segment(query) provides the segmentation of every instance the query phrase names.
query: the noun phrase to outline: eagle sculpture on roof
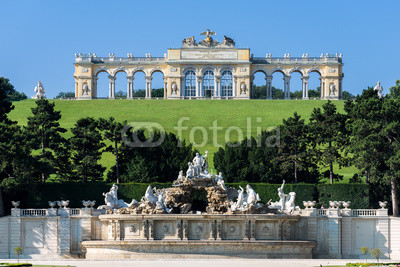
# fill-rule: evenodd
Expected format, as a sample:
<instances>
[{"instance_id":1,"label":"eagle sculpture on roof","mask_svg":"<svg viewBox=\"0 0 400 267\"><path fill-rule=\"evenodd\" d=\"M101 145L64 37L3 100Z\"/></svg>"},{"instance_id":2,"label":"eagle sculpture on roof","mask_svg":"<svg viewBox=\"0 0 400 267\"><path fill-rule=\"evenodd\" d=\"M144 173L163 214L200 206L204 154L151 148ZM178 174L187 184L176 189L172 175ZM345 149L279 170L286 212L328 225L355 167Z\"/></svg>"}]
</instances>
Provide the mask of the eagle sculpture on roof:
<instances>
[{"instance_id":1,"label":"eagle sculpture on roof","mask_svg":"<svg viewBox=\"0 0 400 267\"><path fill-rule=\"evenodd\" d=\"M207 30L199 34L202 35L206 35L205 39L203 40L206 41L207 43L211 43L213 40L211 36L212 35L216 35L216 33L212 31L209 30L209 29L205 29Z\"/></svg>"}]
</instances>

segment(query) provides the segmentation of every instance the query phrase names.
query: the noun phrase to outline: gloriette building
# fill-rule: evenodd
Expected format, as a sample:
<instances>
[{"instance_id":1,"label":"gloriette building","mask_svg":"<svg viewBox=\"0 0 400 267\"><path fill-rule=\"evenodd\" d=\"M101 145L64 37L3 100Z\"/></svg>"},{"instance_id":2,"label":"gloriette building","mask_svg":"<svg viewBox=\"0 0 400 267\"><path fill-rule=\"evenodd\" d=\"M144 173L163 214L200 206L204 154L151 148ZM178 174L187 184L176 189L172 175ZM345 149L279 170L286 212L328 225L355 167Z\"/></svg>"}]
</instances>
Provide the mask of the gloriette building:
<instances>
[{"instance_id":1,"label":"gloriette building","mask_svg":"<svg viewBox=\"0 0 400 267\"><path fill-rule=\"evenodd\" d=\"M208 30L200 34L205 35L204 41L196 42L193 36L183 40L181 48L168 49L164 57L152 57L149 53L144 57L137 57L130 54L126 57L116 57L113 53L106 57L99 57L95 54L75 54L75 98L80 99L88 99L97 98L97 82L99 73L106 72L109 76L109 98L115 98L115 81L117 72L125 72L127 76L127 98L132 100L134 79L136 73L141 72L145 74L145 83L146 98L151 98L152 80L152 75L157 72L162 73L164 82L164 98L169 99L251 99L253 94L252 85L255 73L260 72L265 73L266 87L266 99L272 99L272 93L271 86L274 72L279 72L283 74L285 99L290 99L290 82L292 73L297 72L302 75L302 99L308 99L308 82L310 73L315 72L320 75L321 89L321 99L340 99L342 92L343 67L342 55L334 55L324 54L319 57L309 57L307 53L300 57L291 57L289 53L282 57L272 57L271 53L263 57L253 57L248 48L237 48L233 39L224 36L222 43L211 38L215 33Z\"/></svg>"}]
</instances>

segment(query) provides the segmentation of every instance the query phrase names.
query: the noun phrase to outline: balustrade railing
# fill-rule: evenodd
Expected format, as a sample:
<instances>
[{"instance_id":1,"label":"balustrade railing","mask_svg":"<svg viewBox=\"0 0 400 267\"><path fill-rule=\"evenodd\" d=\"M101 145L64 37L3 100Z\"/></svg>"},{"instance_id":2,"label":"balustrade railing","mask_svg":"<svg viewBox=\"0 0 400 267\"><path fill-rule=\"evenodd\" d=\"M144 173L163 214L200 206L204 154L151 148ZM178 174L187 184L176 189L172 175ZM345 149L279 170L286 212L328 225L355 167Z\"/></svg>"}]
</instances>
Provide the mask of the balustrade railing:
<instances>
[{"instance_id":1,"label":"balustrade railing","mask_svg":"<svg viewBox=\"0 0 400 267\"><path fill-rule=\"evenodd\" d=\"M112 63L114 64L120 62L125 62L123 63L132 62L161 62L165 61L165 57L100 57L78 56L80 57L76 57L75 62L82 62L103 63Z\"/></svg>"},{"instance_id":2,"label":"balustrade railing","mask_svg":"<svg viewBox=\"0 0 400 267\"><path fill-rule=\"evenodd\" d=\"M22 209L21 212L21 216L47 216L48 214L47 209Z\"/></svg>"},{"instance_id":3,"label":"balustrade railing","mask_svg":"<svg viewBox=\"0 0 400 267\"><path fill-rule=\"evenodd\" d=\"M377 216L377 210L375 209L353 209L351 212L351 216Z\"/></svg>"},{"instance_id":4,"label":"balustrade railing","mask_svg":"<svg viewBox=\"0 0 400 267\"><path fill-rule=\"evenodd\" d=\"M337 215L356 217L364 217L383 216L387 216L387 209L348 209L346 215L342 213L347 209L332 209L337 211ZM11 216L35 217L42 216L51 216L60 215L60 211L63 211L63 208L59 208L56 213L56 209L13 209L11 211L18 212ZM80 216L88 212L83 213L82 210L87 210L87 208L72 208L68 210L69 216ZM316 216L329 216L332 210L328 209L316 209ZM300 214L307 214L307 209L303 209L305 210L301 210ZM93 212L98 210L92 210L89 214L95 215ZM100 211L99 215L101 213L101 209ZM50 212L53 210L54 212Z\"/></svg>"},{"instance_id":5,"label":"balustrade railing","mask_svg":"<svg viewBox=\"0 0 400 267\"><path fill-rule=\"evenodd\" d=\"M297 63L340 63L342 62L342 58L334 56L335 57L290 57L286 58L282 57L269 57L271 58L265 57L253 57L252 60L253 63Z\"/></svg>"},{"instance_id":6,"label":"balustrade railing","mask_svg":"<svg viewBox=\"0 0 400 267\"><path fill-rule=\"evenodd\" d=\"M317 216L327 216L327 210L325 209L318 209L317 212Z\"/></svg>"},{"instance_id":7,"label":"balustrade railing","mask_svg":"<svg viewBox=\"0 0 400 267\"><path fill-rule=\"evenodd\" d=\"M70 210L70 212L71 216L76 215L80 215L81 213L81 209L77 208L74 208Z\"/></svg>"}]
</instances>

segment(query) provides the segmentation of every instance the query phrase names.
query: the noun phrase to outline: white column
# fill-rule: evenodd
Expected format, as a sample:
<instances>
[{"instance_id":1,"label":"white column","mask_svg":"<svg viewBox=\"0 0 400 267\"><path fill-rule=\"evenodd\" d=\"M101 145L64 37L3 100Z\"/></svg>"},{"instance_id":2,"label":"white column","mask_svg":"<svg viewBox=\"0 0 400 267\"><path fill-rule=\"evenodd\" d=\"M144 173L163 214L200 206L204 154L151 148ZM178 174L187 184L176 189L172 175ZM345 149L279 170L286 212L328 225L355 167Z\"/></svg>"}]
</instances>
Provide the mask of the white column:
<instances>
[{"instance_id":1,"label":"white column","mask_svg":"<svg viewBox=\"0 0 400 267\"><path fill-rule=\"evenodd\" d=\"M309 77L306 76L302 78L302 86L303 90L302 90L303 92L302 97L304 100L308 100L309 99L308 96L308 83Z\"/></svg>"},{"instance_id":2,"label":"white column","mask_svg":"<svg viewBox=\"0 0 400 267\"><path fill-rule=\"evenodd\" d=\"M233 96L234 98L237 94L236 89L237 91L237 77L233 77L233 81L231 82L233 82L232 86L233 92Z\"/></svg>"},{"instance_id":3,"label":"white column","mask_svg":"<svg viewBox=\"0 0 400 267\"><path fill-rule=\"evenodd\" d=\"M151 76L147 76L145 77L146 81L146 98L149 99L151 98L151 84L152 78Z\"/></svg>"},{"instance_id":4,"label":"white column","mask_svg":"<svg viewBox=\"0 0 400 267\"><path fill-rule=\"evenodd\" d=\"M90 95L92 97L97 98L97 82L98 78L97 77L93 77L92 84L92 89Z\"/></svg>"},{"instance_id":5,"label":"white column","mask_svg":"<svg viewBox=\"0 0 400 267\"><path fill-rule=\"evenodd\" d=\"M109 76L109 99L114 99L115 97L115 82L116 78L112 76Z\"/></svg>"},{"instance_id":6,"label":"white column","mask_svg":"<svg viewBox=\"0 0 400 267\"><path fill-rule=\"evenodd\" d=\"M202 77L203 76L199 75L197 77L196 75L197 81L196 96L199 97L203 97L202 86Z\"/></svg>"},{"instance_id":7,"label":"white column","mask_svg":"<svg viewBox=\"0 0 400 267\"><path fill-rule=\"evenodd\" d=\"M132 99L133 97L133 83L134 77L132 76L128 76L127 79L127 99Z\"/></svg>"},{"instance_id":8,"label":"white column","mask_svg":"<svg viewBox=\"0 0 400 267\"><path fill-rule=\"evenodd\" d=\"M321 96L321 99L324 99L326 97L325 90L325 78L323 77L321 77L320 80Z\"/></svg>"},{"instance_id":9,"label":"white column","mask_svg":"<svg viewBox=\"0 0 400 267\"><path fill-rule=\"evenodd\" d=\"M266 99L272 99L272 82L273 76L268 76L264 79L266 79Z\"/></svg>"},{"instance_id":10,"label":"white column","mask_svg":"<svg viewBox=\"0 0 400 267\"><path fill-rule=\"evenodd\" d=\"M164 80L164 97L162 98L167 99L167 83L165 77Z\"/></svg>"},{"instance_id":11,"label":"white column","mask_svg":"<svg viewBox=\"0 0 400 267\"><path fill-rule=\"evenodd\" d=\"M216 76L218 75L215 75L216 91L216 96L220 98L221 96L220 80L221 76L220 75Z\"/></svg>"},{"instance_id":12,"label":"white column","mask_svg":"<svg viewBox=\"0 0 400 267\"><path fill-rule=\"evenodd\" d=\"M292 77L288 76L284 76L283 81L284 79L284 98L286 99L290 99L290 78Z\"/></svg>"}]
</instances>

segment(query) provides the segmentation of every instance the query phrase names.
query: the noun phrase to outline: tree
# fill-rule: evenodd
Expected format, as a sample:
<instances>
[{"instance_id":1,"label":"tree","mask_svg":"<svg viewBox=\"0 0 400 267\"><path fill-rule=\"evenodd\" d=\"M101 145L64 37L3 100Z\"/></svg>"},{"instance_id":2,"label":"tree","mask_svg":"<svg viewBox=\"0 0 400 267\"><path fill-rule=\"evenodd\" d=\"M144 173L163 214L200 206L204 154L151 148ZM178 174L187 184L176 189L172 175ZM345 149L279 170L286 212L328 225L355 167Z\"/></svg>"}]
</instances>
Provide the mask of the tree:
<instances>
[{"instance_id":1,"label":"tree","mask_svg":"<svg viewBox=\"0 0 400 267\"><path fill-rule=\"evenodd\" d=\"M352 100L356 97L354 95L347 91L342 91L342 99L345 100Z\"/></svg>"},{"instance_id":2,"label":"tree","mask_svg":"<svg viewBox=\"0 0 400 267\"><path fill-rule=\"evenodd\" d=\"M140 89L138 90L133 93L133 97L145 97L145 91L144 89Z\"/></svg>"},{"instance_id":3,"label":"tree","mask_svg":"<svg viewBox=\"0 0 400 267\"><path fill-rule=\"evenodd\" d=\"M139 130L134 132L128 131L126 135L129 139L121 143L119 158L119 167L120 177L122 182L140 182L144 183L159 182L171 182L176 179L179 170L187 171L187 163L192 160L195 155L196 151L192 149L192 145L184 143L186 141L180 141L174 133L166 133L154 132L154 136L153 140L157 141L164 134L164 140L159 145L153 146L147 146L144 142L148 139L143 130ZM108 178L115 177L116 167L115 165L108 174ZM133 133L140 142L136 142L131 138Z\"/></svg>"},{"instance_id":4,"label":"tree","mask_svg":"<svg viewBox=\"0 0 400 267\"><path fill-rule=\"evenodd\" d=\"M307 166L306 163L308 156L309 158L307 145L308 146L309 141L308 134L308 126L304 122L304 118L303 120L295 111L294 115L286 120L283 120L283 124L281 127L281 131L280 145L278 151L279 155L277 159L281 164L282 168L286 170L293 170L293 174L295 183L298 183L298 169L303 169Z\"/></svg>"},{"instance_id":5,"label":"tree","mask_svg":"<svg viewBox=\"0 0 400 267\"><path fill-rule=\"evenodd\" d=\"M160 88L156 89L152 89L152 92L151 93L152 97L156 97L160 98L164 97L164 90L163 88Z\"/></svg>"},{"instance_id":6,"label":"tree","mask_svg":"<svg viewBox=\"0 0 400 267\"><path fill-rule=\"evenodd\" d=\"M7 99L10 101L18 101L27 99L27 96L23 92L21 93L17 91L15 91L11 93L7 96Z\"/></svg>"},{"instance_id":7,"label":"tree","mask_svg":"<svg viewBox=\"0 0 400 267\"><path fill-rule=\"evenodd\" d=\"M399 99L400 97L400 80L397 80L396 83L396 85L389 88L390 94L389 92L389 97L393 98L394 99Z\"/></svg>"},{"instance_id":8,"label":"tree","mask_svg":"<svg viewBox=\"0 0 400 267\"><path fill-rule=\"evenodd\" d=\"M367 264L367 256L370 252L370 249L367 247L361 247L360 249L361 253L365 256L366 262Z\"/></svg>"},{"instance_id":9,"label":"tree","mask_svg":"<svg viewBox=\"0 0 400 267\"><path fill-rule=\"evenodd\" d=\"M363 91L362 95L357 97L355 101L346 104L346 109L349 114L349 118L347 126L351 134L348 148L348 152L354 155L352 160L357 168L364 172L368 172L371 182L379 182L391 185L392 207L394 216L399 216L397 185L400 174L400 101L389 96L379 99L376 93L372 88Z\"/></svg>"},{"instance_id":10,"label":"tree","mask_svg":"<svg viewBox=\"0 0 400 267\"><path fill-rule=\"evenodd\" d=\"M338 113L335 105L330 100L322 106L322 110L319 108L315 108L311 114L310 123L310 132L313 148L317 153L318 160L322 165L330 167L327 173L331 184L335 178L339 177L333 173L333 164L338 162L340 167L346 164L341 152L344 148L344 144L346 140L347 133L345 130L345 116Z\"/></svg>"},{"instance_id":11,"label":"tree","mask_svg":"<svg viewBox=\"0 0 400 267\"><path fill-rule=\"evenodd\" d=\"M61 92L54 98L59 99L64 99L75 98L75 93L73 92Z\"/></svg>"},{"instance_id":12,"label":"tree","mask_svg":"<svg viewBox=\"0 0 400 267\"><path fill-rule=\"evenodd\" d=\"M98 127L98 121L90 117L79 119L71 130L73 135L69 140L71 145L73 166L76 173L77 177L81 177L84 182L97 179L102 178L105 168L97 162L101 159L102 150L105 146L103 139Z\"/></svg>"},{"instance_id":13,"label":"tree","mask_svg":"<svg viewBox=\"0 0 400 267\"><path fill-rule=\"evenodd\" d=\"M15 90L13 85L9 82L9 79L2 77L0 77L0 123L3 122L10 124L11 123L13 123L8 119L7 114L14 109L14 107L8 98L8 95L12 94Z\"/></svg>"},{"instance_id":14,"label":"tree","mask_svg":"<svg viewBox=\"0 0 400 267\"><path fill-rule=\"evenodd\" d=\"M379 259L382 253L382 252L379 248L375 248L373 249L372 249L370 253L371 253L371 257L372 256L377 260L377 264L379 267Z\"/></svg>"},{"instance_id":15,"label":"tree","mask_svg":"<svg viewBox=\"0 0 400 267\"><path fill-rule=\"evenodd\" d=\"M116 98L126 98L127 96L126 92L125 92L121 90L120 90L116 92L115 95Z\"/></svg>"},{"instance_id":16,"label":"tree","mask_svg":"<svg viewBox=\"0 0 400 267\"><path fill-rule=\"evenodd\" d=\"M17 255L18 261L17 259L17 263L19 263L19 258L22 253L22 248L19 246L18 246L14 248L14 254Z\"/></svg>"},{"instance_id":17,"label":"tree","mask_svg":"<svg viewBox=\"0 0 400 267\"><path fill-rule=\"evenodd\" d=\"M320 98L321 94L321 88L319 85L315 90L313 89L309 89L308 94L309 98Z\"/></svg>"},{"instance_id":18,"label":"tree","mask_svg":"<svg viewBox=\"0 0 400 267\"><path fill-rule=\"evenodd\" d=\"M35 175L35 162L31 154L31 148L28 144L27 140L29 139L29 132L15 124L9 124L2 122L4 123L0 123L0 197L0 216L4 215L4 209L2 195L3 192L14 192L27 187L32 181L32 179Z\"/></svg>"},{"instance_id":19,"label":"tree","mask_svg":"<svg viewBox=\"0 0 400 267\"><path fill-rule=\"evenodd\" d=\"M58 148L60 143L64 142L64 138L60 135L68 130L61 127L59 121L61 118L61 112L54 109L56 103L52 103L45 99L40 99L36 101L36 107L32 108L33 116L27 118L28 120L28 128L32 135L33 139L32 141L33 149L40 149L41 151L39 156L39 160L41 168L41 179L43 184L47 178L53 171L54 157L54 153Z\"/></svg>"},{"instance_id":20,"label":"tree","mask_svg":"<svg viewBox=\"0 0 400 267\"><path fill-rule=\"evenodd\" d=\"M115 164L116 178L116 182L119 183L120 182L119 171L119 150L121 145L122 139L122 137L121 132L123 128L127 123L128 122L121 123L115 122L115 118L111 117L108 119L99 118L99 129L103 131L104 136L107 140L111 141L111 145L108 146L105 151L112 152L115 156Z\"/></svg>"},{"instance_id":21,"label":"tree","mask_svg":"<svg viewBox=\"0 0 400 267\"><path fill-rule=\"evenodd\" d=\"M74 175L74 170L70 167L73 165L72 162L71 157L72 155L70 147L71 147L69 141L65 139L63 139L58 145L56 150L54 150L53 169L53 170L60 182L65 182L70 181L73 179Z\"/></svg>"}]
</instances>

